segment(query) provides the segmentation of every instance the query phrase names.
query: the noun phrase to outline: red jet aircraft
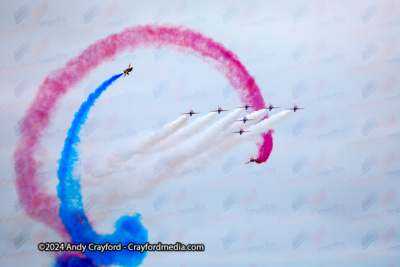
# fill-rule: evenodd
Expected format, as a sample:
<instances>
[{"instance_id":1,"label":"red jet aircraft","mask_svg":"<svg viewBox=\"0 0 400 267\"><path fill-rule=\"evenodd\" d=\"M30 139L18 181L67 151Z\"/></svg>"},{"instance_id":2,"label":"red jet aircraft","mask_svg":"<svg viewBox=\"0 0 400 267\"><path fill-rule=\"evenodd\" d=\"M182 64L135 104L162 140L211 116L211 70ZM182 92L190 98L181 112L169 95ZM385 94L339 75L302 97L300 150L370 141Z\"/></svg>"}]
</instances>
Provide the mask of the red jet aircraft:
<instances>
[{"instance_id":1,"label":"red jet aircraft","mask_svg":"<svg viewBox=\"0 0 400 267\"><path fill-rule=\"evenodd\" d=\"M251 160L245 163L246 164L253 162L257 162L255 161L258 160L258 159L259 158L255 159L252 157L249 159Z\"/></svg>"},{"instance_id":2,"label":"red jet aircraft","mask_svg":"<svg viewBox=\"0 0 400 267\"><path fill-rule=\"evenodd\" d=\"M301 109L306 109L304 108L300 108L296 105L294 105L294 107L290 109L286 109L289 110L294 110L292 111L296 112L296 110Z\"/></svg>"},{"instance_id":3,"label":"red jet aircraft","mask_svg":"<svg viewBox=\"0 0 400 267\"><path fill-rule=\"evenodd\" d=\"M246 123L246 121L253 120L255 119L248 119L247 117L243 116L243 119L237 121L243 121L243 123Z\"/></svg>"},{"instance_id":4,"label":"red jet aircraft","mask_svg":"<svg viewBox=\"0 0 400 267\"><path fill-rule=\"evenodd\" d=\"M241 135L243 134L241 133L248 132L250 131L246 131L241 128L240 129L240 130L236 132L232 132L235 133L239 133Z\"/></svg>"},{"instance_id":5,"label":"red jet aircraft","mask_svg":"<svg viewBox=\"0 0 400 267\"><path fill-rule=\"evenodd\" d=\"M127 74L128 76L130 71L131 72L133 68L133 66L132 68L130 63L128 67L128 68L123 71L124 74L123 79Z\"/></svg>"},{"instance_id":6,"label":"red jet aircraft","mask_svg":"<svg viewBox=\"0 0 400 267\"><path fill-rule=\"evenodd\" d=\"M271 104L269 102L269 107L266 109L269 109L270 112L271 110L277 108L281 108L279 107L275 107Z\"/></svg>"},{"instance_id":7,"label":"red jet aircraft","mask_svg":"<svg viewBox=\"0 0 400 267\"><path fill-rule=\"evenodd\" d=\"M210 111L213 112L218 112L218 114L219 114L224 111L229 111L227 110L223 110L219 105L217 110Z\"/></svg>"},{"instance_id":8,"label":"red jet aircraft","mask_svg":"<svg viewBox=\"0 0 400 267\"><path fill-rule=\"evenodd\" d=\"M241 108L245 108L245 110L246 110L251 107L252 107L254 106L250 106L250 105L246 103L246 105L242 107L238 107Z\"/></svg>"},{"instance_id":9,"label":"red jet aircraft","mask_svg":"<svg viewBox=\"0 0 400 267\"><path fill-rule=\"evenodd\" d=\"M200 114L195 112L191 109L190 108L190 112L186 113L183 113L185 116L186 114L192 116L194 114Z\"/></svg>"}]
</instances>

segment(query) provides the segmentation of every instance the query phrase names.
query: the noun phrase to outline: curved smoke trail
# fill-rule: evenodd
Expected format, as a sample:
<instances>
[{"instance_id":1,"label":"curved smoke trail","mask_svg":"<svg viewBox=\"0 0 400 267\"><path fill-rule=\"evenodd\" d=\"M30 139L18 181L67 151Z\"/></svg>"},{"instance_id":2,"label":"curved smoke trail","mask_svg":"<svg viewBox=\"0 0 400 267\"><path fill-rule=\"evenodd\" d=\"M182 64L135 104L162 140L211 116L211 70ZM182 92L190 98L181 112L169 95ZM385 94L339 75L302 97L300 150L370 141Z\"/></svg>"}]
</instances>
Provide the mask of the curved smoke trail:
<instances>
[{"instance_id":1,"label":"curved smoke trail","mask_svg":"<svg viewBox=\"0 0 400 267\"><path fill-rule=\"evenodd\" d=\"M246 102L258 109L266 107L260 91L255 81L235 54L228 50L221 44L194 31L180 27L151 25L147 26L137 26L126 29L120 33L111 35L106 38L95 43L86 49L78 56L68 61L63 68L51 72L42 83L34 100L21 121L21 135L20 143L14 154L14 165L16 173L16 186L21 203L24 203L24 209L30 217L44 223L61 234L64 239L69 239L58 215L59 200L55 195L49 194L44 190L44 181L37 175L37 170L41 167L41 163L33 156L38 151L42 133L48 126L58 103L63 96L102 63L113 60L118 55L128 51L132 52L139 48L146 47L152 47L156 48L169 47L195 54L211 60L205 61L212 64L219 72L225 75L237 92L241 101ZM264 140L259 145L259 154L263 161L267 160L272 148L272 132L263 135Z\"/></svg>"},{"instance_id":2,"label":"curved smoke trail","mask_svg":"<svg viewBox=\"0 0 400 267\"><path fill-rule=\"evenodd\" d=\"M118 74L106 81L95 90L81 106L75 116L67 135L59 164L58 176L59 180L59 185L57 186L58 196L61 201L59 214L62 221L73 242L77 244L81 243L86 244L92 243L97 244L104 244L108 242L111 244L117 244L122 241L122 246L126 245L131 242L138 244L143 244L147 242L147 231L142 225L140 221L140 215L130 216L122 216L115 224L116 229L113 234L99 235L94 231L85 214L82 200L80 180L80 176L74 178L74 166L79 158L77 147L80 142L79 134L81 129L87 118L88 113L96 101L109 86L123 74ZM114 264L119 265L139 265L145 257L146 253L132 252L125 250L118 252L99 252L86 250L85 255L92 260L99 264L106 265Z\"/></svg>"}]
</instances>

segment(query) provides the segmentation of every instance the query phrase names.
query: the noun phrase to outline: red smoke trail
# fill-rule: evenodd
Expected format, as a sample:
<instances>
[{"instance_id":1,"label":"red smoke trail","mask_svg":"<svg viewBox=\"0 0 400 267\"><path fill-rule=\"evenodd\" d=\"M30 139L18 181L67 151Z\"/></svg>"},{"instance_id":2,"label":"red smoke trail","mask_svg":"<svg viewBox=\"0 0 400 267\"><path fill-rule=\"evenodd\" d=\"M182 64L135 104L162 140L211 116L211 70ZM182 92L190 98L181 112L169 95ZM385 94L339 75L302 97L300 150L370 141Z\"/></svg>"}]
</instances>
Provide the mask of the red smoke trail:
<instances>
[{"instance_id":1,"label":"red smoke trail","mask_svg":"<svg viewBox=\"0 0 400 267\"><path fill-rule=\"evenodd\" d=\"M242 102L251 104L257 110L266 107L258 86L235 54L225 48L222 44L214 42L213 40L191 30L172 26L137 26L126 29L118 34L113 34L101 40L90 46L77 57L67 62L65 66L50 73L40 87L36 97L21 123L21 142L14 155L18 194L26 212L31 217L48 225L59 232L66 238L65 230L58 215L59 201L55 195L51 195L44 191L43 182L36 173L41 164L34 158L34 154L38 150L42 131L49 125L50 119L56 107L58 101L72 88L93 70L102 63L113 60L117 55L127 51L132 52L139 48L146 47L160 48L165 47L173 48L183 52L196 54L205 58L213 59L211 63L216 69L225 75L237 92ZM265 142L259 145L259 163L267 160L272 149L272 136L270 132L263 136Z\"/></svg>"}]
</instances>

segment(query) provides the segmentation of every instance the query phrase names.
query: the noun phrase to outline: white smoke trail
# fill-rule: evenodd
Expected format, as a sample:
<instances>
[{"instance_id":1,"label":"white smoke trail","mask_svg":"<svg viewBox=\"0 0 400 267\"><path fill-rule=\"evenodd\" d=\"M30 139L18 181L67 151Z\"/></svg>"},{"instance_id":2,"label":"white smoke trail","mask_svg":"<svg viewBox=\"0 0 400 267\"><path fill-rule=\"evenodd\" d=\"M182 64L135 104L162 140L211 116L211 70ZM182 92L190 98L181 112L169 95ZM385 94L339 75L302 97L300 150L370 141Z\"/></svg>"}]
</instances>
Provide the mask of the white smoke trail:
<instances>
[{"instance_id":1,"label":"white smoke trail","mask_svg":"<svg viewBox=\"0 0 400 267\"><path fill-rule=\"evenodd\" d=\"M261 109L245 116L250 120L245 123L240 123L241 126L243 126L242 128L246 127L247 128L255 124L267 115L268 111L267 109Z\"/></svg>"},{"instance_id":2,"label":"white smoke trail","mask_svg":"<svg viewBox=\"0 0 400 267\"><path fill-rule=\"evenodd\" d=\"M163 133L171 133L173 128L175 133L179 128L175 126L182 125L183 117L187 121L189 117L188 115L184 115L175 121L167 125L161 130L156 133L148 135L143 138L136 141L134 145L130 144L128 148L122 148L122 151L117 150L105 159L101 167L94 168L91 175L98 176L103 176L109 174L122 167L123 164L137 154L143 153L147 153L152 146L159 143L163 140L158 140L159 136L166 138L167 136ZM196 144L196 149L200 146L206 148L222 136L224 129L230 126L233 122L239 118L241 111L242 110L238 109L229 114L207 129L194 141L190 138L186 139L186 142L179 141L175 147L185 147L184 143ZM200 124L195 124L195 126L190 128L188 132L196 131L201 124L208 122L202 120ZM208 121L216 115L205 116ZM214 136L210 140L207 136ZM177 136L178 140L179 136Z\"/></svg>"},{"instance_id":3,"label":"white smoke trail","mask_svg":"<svg viewBox=\"0 0 400 267\"><path fill-rule=\"evenodd\" d=\"M244 142L250 141L253 143L261 138L261 134L266 132L274 128L279 124L289 117L290 117L293 112L288 110L286 111L282 111L277 114L272 116L269 118L264 120L259 123L252 126L248 129L251 132L244 133L241 135L237 134L233 134L228 135L220 142L219 142L202 153L199 153L195 156L191 158L190 162L185 162L186 167L179 166L181 169L192 168L199 164L204 165L208 165L212 161L224 154L232 148Z\"/></svg>"},{"instance_id":4,"label":"white smoke trail","mask_svg":"<svg viewBox=\"0 0 400 267\"><path fill-rule=\"evenodd\" d=\"M241 110L235 110L219 121L198 135L186 140L175 147L171 147L162 153L155 153L151 155L136 155L130 160L125 162L125 168L128 166L141 166L141 171L130 175L121 177L112 177L108 183L102 183L103 190L107 190L110 186L117 184L124 184L118 190L121 199L143 198L148 196L158 185L170 179L178 179L184 176L185 172L198 169L209 165L212 161L225 154L234 147L244 142L255 141L261 134L275 127L291 115L292 111L283 111L250 127L251 132L240 135L232 133L224 137L223 130L234 123L240 115ZM258 118L262 118L265 114L259 111L251 117Z\"/></svg>"},{"instance_id":5,"label":"white smoke trail","mask_svg":"<svg viewBox=\"0 0 400 267\"><path fill-rule=\"evenodd\" d=\"M242 110L236 109L214 124L197 135L185 140L185 142L179 142L177 146L172 147L163 153L155 153L152 155L147 155L145 156L138 153L132 155L128 158L108 157L108 161L112 160L110 164L106 165L104 164L100 167L94 168L91 175L98 178L101 177L106 177L111 175L119 169L128 169L128 166L135 166L139 162L142 167L146 166L145 173L140 175L142 177L156 177L156 181L161 179L161 182L154 182L157 184L161 183L165 178L174 173L174 168L181 162L185 162L193 156L205 149L209 149L216 141L223 137L225 129L229 128L234 122L240 118ZM150 161L156 161L151 165L145 165ZM130 191L126 194L131 195L133 191ZM114 182L117 179L112 178ZM136 174L131 176L137 177Z\"/></svg>"},{"instance_id":6,"label":"white smoke trail","mask_svg":"<svg viewBox=\"0 0 400 267\"><path fill-rule=\"evenodd\" d=\"M174 165L186 160L194 155L196 155L202 151L206 150L221 138L223 137L226 130L239 118L242 111L240 109L236 109L207 129L200 135L187 141L172 149L172 153L169 152L174 159L173 161Z\"/></svg>"},{"instance_id":7,"label":"white smoke trail","mask_svg":"<svg viewBox=\"0 0 400 267\"><path fill-rule=\"evenodd\" d=\"M224 136L225 136L232 133L233 130L237 131L238 130L241 128L243 129L247 129L258 122L267 115L268 111L269 110L263 109L256 111L246 116L248 120L245 124L242 119L237 121L237 123L232 124L230 128L226 131Z\"/></svg>"},{"instance_id":8,"label":"white smoke trail","mask_svg":"<svg viewBox=\"0 0 400 267\"><path fill-rule=\"evenodd\" d=\"M165 139L156 146L154 146L147 152L150 153L155 151L163 151L179 143L183 140L187 140L197 133L201 132L204 129L217 117L218 113L213 112L197 119L192 123L180 129L174 134Z\"/></svg>"},{"instance_id":9,"label":"white smoke trail","mask_svg":"<svg viewBox=\"0 0 400 267\"><path fill-rule=\"evenodd\" d=\"M250 128L250 133L245 137L248 139L254 139L255 136L259 136L263 133L268 131L268 130L272 129L289 117L291 116L293 112L289 110L285 110L280 112L275 115L271 116L270 118L266 119L255 125Z\"/></svg>"},{"instance_id":10,"label":"white smoke trail","mask_svg":"<svg viewBox=\"0 0 400 267\"><path fill-rule=\"evenodd\" d=\"M174 121L166 125L161 129L143 136L139 137L134 141L129 142L124 142L124 146L110 153L103 162L102 166L106 168L94 168L92 174L96 176L100 176L108 174L112 172L117 168L119 164L128 160L133 156L137 154L145 153L151 147L156 145L175 133L180 129L188 122L189 116L187 115L183 115Z\"/></svg>"},{"instance_id":11,"label":"white smoke trail","mask_svg":"<svg viewBox=\"0 0 400 267\"><path fill-rule=\"evenodd\" d=\"M286 110L287 111L282 111L275 115L256 124L249 128L249 132L244 133L240 136L239 134L233 135L223 141L213 148L215 150L223 149L227 149L231 147L239 144L245 141L250 141L257 142L261 138L261 134L266 132L274 128L279 124L289 117L290 117L293 112Z\"/></svg>"}]
</instances>

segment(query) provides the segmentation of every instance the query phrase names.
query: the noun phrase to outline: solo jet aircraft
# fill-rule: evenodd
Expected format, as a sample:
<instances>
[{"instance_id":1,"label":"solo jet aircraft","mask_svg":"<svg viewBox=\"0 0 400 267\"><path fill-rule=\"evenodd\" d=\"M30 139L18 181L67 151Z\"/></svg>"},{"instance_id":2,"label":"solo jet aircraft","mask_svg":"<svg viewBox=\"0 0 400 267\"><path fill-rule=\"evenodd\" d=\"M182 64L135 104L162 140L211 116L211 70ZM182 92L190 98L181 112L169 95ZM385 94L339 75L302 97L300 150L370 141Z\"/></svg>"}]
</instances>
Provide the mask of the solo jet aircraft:
<instances>
[{"instance_id":1,"label":"solo jet aircraft","mask_svg":"<svg viewBox=\"0 0 400 267\"><path fill-rule=\"evenodd\" d=\"M235 133L239 133L241 136L244 132L248 132L250 131L246 131L241 128L240 129L240 130L236 132L232 132Z\"/></svg>"},{"instance_id":2,"label":"solo jet aircraft","mask_svg":"<svg viewBox=\"0 0 400 267\"><path fill-rule=\"evenodd\" d=\"M132 68L130 63L128 67L128 68L123 71L124 75L123 77L124 79L127 74L128 76L130 71L131 72L133 68L133 66Z\"/></svg>"},{"instance_id":3,"label":"solo jet aircraft","mask_svg":"<svg viewBox=\"0 0 400 267\"><path fill-rule=\"evenodd\" d=\"M244 108L246 110L251 107L252 107L254 106L250 106L250 105L246 103L246 105L242 107L238 107L240 108Z\"/></svg>"},{"instance_id":4,"label":"solo jet aircraft","mask_svg":"<svg viewBox=\"0 0 400 267\"><path fill-rule=\"evenodd\" d=\"M257 162L255 161L259 159L257 158L258 159L254 159L252 156L249 161L244 164L247 164L253 162Z\"/></svg>"},{"instance_id":5,"label":"solo jet aircraft","mask_svg":"<svg viewBox=\"0 0 400 267\"><path fill-rule=\"evenodd\" d=\"M253 120L255 119L249 119L245 116L243 116L243 119L237 121L243 121L243 123L246 123L246 121Z\"/></svg>"},{"instance_id":6,"label":"solo jet aircraft","mask_svg":"<svg viewBox=\"0 0 400 267\"><path fill-rule=\"evenodd\" d=\"M300 108L296 105L295 104L293 108L287 109L288 110L294 110L292 111L296 112L296 110L301 109L306 109L304 108Z\"/></svg>"},{"instance_id":7,"label":"solo jet aircraft","mask_svg":"<svg viewBox=\"0 0 400 267\"><path fill-rule=\"evenodd\" d=\"M184 116L186 114L192 116L194 114L200 114L195 112L191 109L190 108L190 112L186 113L183 113Z\"/></svg>"},{"instance_id":8,"label":"solo jet aircraft","mask_svg":"<svg viewBox=\"0 0 400 267\"><path fill-rule=\"evenodd\" d=\"M218 114L219 114L224 111L229 111L227 110L223 110L219 105L217 110L210 111L213 112L218 112Z\"/></svg>"},{"instance_id":9,"label":"solo jet aircraft","mask_svg":"<svg viewBox=\"0 0 400 267\"><path fill-rule=\"evenodd\" d=\"M271 104L269 102L269 107L266 109L269 109L270 112L271 110L277 108L281 108L279 107L275 107Z\"/></svg>"}]
</instances>

